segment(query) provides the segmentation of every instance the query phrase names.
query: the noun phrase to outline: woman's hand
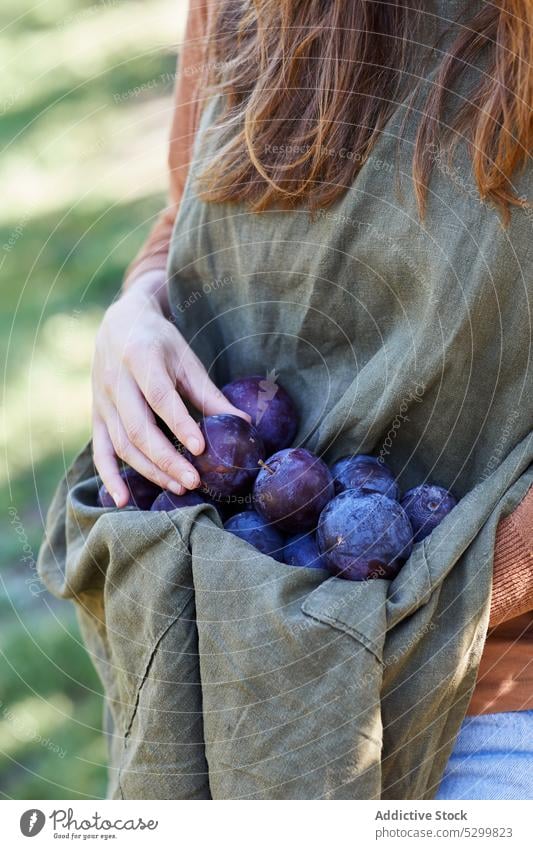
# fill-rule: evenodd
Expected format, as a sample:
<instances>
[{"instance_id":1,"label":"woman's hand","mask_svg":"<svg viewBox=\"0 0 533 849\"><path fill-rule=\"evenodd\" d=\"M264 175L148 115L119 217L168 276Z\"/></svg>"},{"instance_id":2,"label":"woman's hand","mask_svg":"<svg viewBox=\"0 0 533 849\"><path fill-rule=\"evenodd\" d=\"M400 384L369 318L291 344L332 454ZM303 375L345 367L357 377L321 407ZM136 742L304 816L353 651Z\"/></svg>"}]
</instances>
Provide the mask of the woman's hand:
<instances>
[{"instance_id":1,"label":"woman's hand","mask_svg":"<svg viewBox=\"0 0 533 849\"><path fill-rule=\"evenodd\" d=\"M183 337L165 316L168 311L163 272L146 272L126 293L107 310L97 335L92 374L93 402L93 449L95 465L105 485L119 507L127 505L129 493L120 475L117 457L163 488L179 494L200 484L198 474L166 437L156 423L153 411L167 424L173 434L195 455L201 454L205 446L200 429L188 412L182 398L186 398L204 414L231 413L249 420L248 416L234 407L210 380L202 364L186 343Z\"/></svg>"}]
</instances>

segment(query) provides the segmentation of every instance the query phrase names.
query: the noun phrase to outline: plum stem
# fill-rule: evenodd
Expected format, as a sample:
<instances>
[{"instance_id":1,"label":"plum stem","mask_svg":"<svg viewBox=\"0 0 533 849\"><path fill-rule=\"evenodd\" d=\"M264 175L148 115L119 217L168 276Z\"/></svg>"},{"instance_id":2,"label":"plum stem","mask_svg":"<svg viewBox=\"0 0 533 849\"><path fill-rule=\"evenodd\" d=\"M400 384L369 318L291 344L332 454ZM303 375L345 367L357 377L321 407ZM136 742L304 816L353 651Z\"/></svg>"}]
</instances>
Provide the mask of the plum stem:
<instances>
[{"instance_id":1,"label":"plum stem","mask_svg":"<svg viewBox=\"0 0 533 849\"><path fill-rule=\"evenodd\" d=\"M266 463L262 460L259 460L258 463L260 467L266 469L270 474L274 474L274 470Z\"/></svg>"}]
</instances>

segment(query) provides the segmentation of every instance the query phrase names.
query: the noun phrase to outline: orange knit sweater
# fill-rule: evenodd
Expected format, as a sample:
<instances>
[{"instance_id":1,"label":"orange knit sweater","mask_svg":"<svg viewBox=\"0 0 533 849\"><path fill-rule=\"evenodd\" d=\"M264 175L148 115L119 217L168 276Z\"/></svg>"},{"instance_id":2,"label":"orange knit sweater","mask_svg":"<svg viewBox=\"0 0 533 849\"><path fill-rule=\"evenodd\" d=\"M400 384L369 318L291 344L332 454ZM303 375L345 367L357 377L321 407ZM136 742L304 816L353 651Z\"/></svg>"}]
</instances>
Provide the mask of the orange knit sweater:
<instances>
[{"instance_id":1,"label":"orange knit sweater","mask_svg":"<svg viewBox=\"0 0 533 849\"><path fill-rule=\"evenodd\" d=\"M533 709L533 487L513 513L500 521L496 536L490 621L488 633L477 682L469 708L469 714L514 710ZM147 241L127 271L124 286L130 286L145 270L165 270L173 225L184 187L200 110L200 97L206 74L204 52L210 17L217 0L191 0L184 44L179 60L169 149L170 203L156 221Z\"/></svg>"}]
</instances>

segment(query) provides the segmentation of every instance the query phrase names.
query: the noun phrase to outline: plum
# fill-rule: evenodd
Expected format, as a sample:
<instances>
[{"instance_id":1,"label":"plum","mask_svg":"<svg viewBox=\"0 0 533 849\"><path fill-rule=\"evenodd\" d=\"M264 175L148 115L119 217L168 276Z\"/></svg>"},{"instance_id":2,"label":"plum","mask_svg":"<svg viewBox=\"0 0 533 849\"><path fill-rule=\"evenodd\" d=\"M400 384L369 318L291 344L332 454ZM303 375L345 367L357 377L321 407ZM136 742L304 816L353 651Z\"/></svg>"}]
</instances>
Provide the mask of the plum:
<instances>
[{"instance_id":1,"label":"plum","mask_svg":"<svg viewBox=\"0 0 533 849\"><path fill-rule=\"evenodd\" d=\"M244 377L233 381L222 388L222 392L234 406L250 415L253 424L263 440L267 456L291 445L298 429L299 417L293 401L285 389L277 382L274 373L265 377L257 376Z\"/></svg>"},{"instance_id":2,"label":"plum","mask_svg":"<svg viewBox=\"0 0 533 849\"><path fill-rule=\"evenodd\" d=\"M128 489L129 493L129 497L128 506L132 506L142 510L149 510L153 502L161 491L161 488L154 483L146 479L131 467L125 467L119 472ZM105 486L103 484L98 491L98 502L101 507L116 507L115 502Z\"/></svg>"},{"instance_id":3,"label":"plum","mask_svg":"<svg viewBox=\"0 0 533 849\"><path fill-rule=\"evenodd\" d=\"M442 487L434 484L422 484L407 491L404 495L400 503L408 516L414 531L414 541L419 542L431 533L445 517L457 505L457 500L449 491Z\"/></svg>"},{"instance_id":4,"label":"plum","mask_svg":"<svg viewBox=\"0 0 533 849\"><path fill-rule=\"evenodd\" d=\"M291 533L296 533L314 529L321 511L334 495L333 479L327 465L319 458L303 448L288 448L277 452L264 463L256 479L253 492L256 509L265 520L274 524L282 530Z\"/></svg>"},{"instance_id":5,"label":"plum","mask_svg":"<svg viewBox=\"0 0 533 849\"><path fill-rule=\"evenodd\" d=\"M331 573L347 580L360 581L372 578L394 578L412 551L412 529L406 513L398 502L378 493L362 495L356 490L346 490L338 495L328 504L320 515L317 533L317 542L319 550L324 557L328 568Z\"/></svg>"},{"instance_id":6,"label":"plum","mask_svg":"<svg viewBox=\"0 0 533 849\"><path fill-rule=\"evenodd\" d=\"M263 443L255 428L242 418L226 414L205 417L199 425L205 440L206 448L202 455L196 456L184 449L183 454L198 471L204 491L211 497L223 499L250 489L259 470L259 462L264 459L265 453Z\"/></svg>"},{"instance_id":7,"label":"plum","mask_svg":"<svg viewBox=\"0 0 533 849\"><path fill-rule=\"evenodd\" d=\"M205 499L199 494L193 491L188 491L181 495L176 494L167 490L163 490L157 497L151 506L150 511L164 511L169 512L182 507L193 506L206 503Z\"/></svg>"},{"instance_id":8,"label":"plum","mask_svg":"<svg viewBox=\"0 0 533 849\"><path fill-rule=\"evenodd\" d=\"M315 534L311 532L294 535L287 540L283 552L283 559L286 564L297 567L302 567L324 569L328 569L325 560L320 553L317 546Z\"/></svg>"},{"instance_id":9,"label":"plum","mask_svg":"<svg viewBox=\"0 0 533 849\"><path fill-rule=\"evenodd\" d=\"M251 492L240 495L226 496L222 496L208 491L202 487L195 491L201 493L207 503L212 504L218 512L221 518L223 523L234 515L245 511L254 509L253 498Z\"/></svg>"},{"instance_id":10,"label":"plum","mask_svg":"<svg viewBox=\"0 0 533 849\"><path fill-rule=\"evenodd\" d=\"M282 535L273 526L268 524L255 510L248 510L231 517L224 525L225 530L246 541L264 554L270 555L277 560L283 562L283 551L284 541Z\"/></svg>"},{"instance_id":11,"label":"plum","mask_svg":"<svg viewBox=\"0 0 533 849\"><path fill-rule=\"evenodd\" d=\"M374 456L360 454L340 458L332 465L331 470L334 481L336 494L349 489L359 490L363 494L377 493L385 495L395 500L399 500L400 492L399 487L395 480L392 470L384 463Z\"/></svg>"}]
</instances>

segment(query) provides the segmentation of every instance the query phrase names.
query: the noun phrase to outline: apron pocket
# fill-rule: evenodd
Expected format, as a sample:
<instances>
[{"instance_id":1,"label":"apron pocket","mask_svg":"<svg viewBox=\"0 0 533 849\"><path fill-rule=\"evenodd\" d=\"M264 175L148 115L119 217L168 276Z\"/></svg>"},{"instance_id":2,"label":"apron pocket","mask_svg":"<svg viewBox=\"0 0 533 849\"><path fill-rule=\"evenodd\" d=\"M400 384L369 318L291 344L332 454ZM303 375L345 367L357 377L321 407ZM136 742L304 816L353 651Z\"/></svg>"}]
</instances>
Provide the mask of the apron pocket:
<instances>
[{"instance_id":1,"label":"apron pocket","mask_svg":"<svg viewBox=\"0 0 533 849\"><path fill-rule=\"evenodd\" d=\"M253 550L247 543L200 520L191 532L192 567L196 599L206 750L213 799L334 799L379 798L381 742L380 704L382 629L385 619L382 581L367 582L364 586L328 577L325 571L287 566ZM369 612L369 606L379 613L380 623Z\"/></svg>"}]
</instances>

